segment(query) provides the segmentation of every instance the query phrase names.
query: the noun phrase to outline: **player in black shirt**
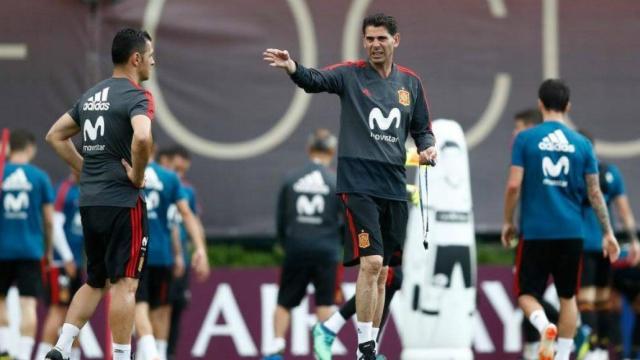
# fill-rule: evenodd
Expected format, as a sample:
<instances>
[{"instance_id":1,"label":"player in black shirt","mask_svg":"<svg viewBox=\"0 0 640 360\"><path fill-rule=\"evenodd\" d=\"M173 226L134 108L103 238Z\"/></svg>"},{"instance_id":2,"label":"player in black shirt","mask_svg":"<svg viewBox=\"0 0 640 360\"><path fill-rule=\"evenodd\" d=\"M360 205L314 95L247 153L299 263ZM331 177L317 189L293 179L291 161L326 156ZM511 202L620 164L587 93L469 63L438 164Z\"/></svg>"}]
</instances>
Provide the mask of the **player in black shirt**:
<instances>
[{"instance_id":1,"label":"player in black shirt","mask_svg":"<svg viewBox=\"0 0 640 360\"><path fill-rule=\"evenodd\" d=\"M298 86L309 92L329 92L339 95L341 102L341 127L338 157L337 189L346 207L348 239L345 243L345 265L361 264L356 287L356 303L358 326L358 359L375 359L374 328L379 328L383 309L387 268L392 254L403 247L408 217L405 168L405 142L409 133L415 141L422 165L436 160L437 152L430 124L428 106L420 78L411 70L393 63L394 52L400 41L395 19L382 13L365 18L362 25L363 43L368 59L331 66L322 70L308 69L292 60L286 50L268 49L262 55L270 66L284 69Z\"/></svg>"},{"instance_id":2,"label":"player in black shirt","mask_svg":"<svg viewBox=\"0 0 640 360\"><path fill-rule=\"evenodd\" d=\"M86 250L88 280L74 296L56 346L47 355L46 359L61 360L68 358L72 343L85 323L91 318L96 307L107 290L112 294L109 316L113 342L113 360L130 360L136 290L139 276L144 266L148 235L146 208L141 191L144 181L144 173L150 154L152 141L151 122L154 116L153 97L138 84L149 78L154 61L151 38L145 31L124 28L116 34L112 44L113 76L94 86L81 96L74 106L57 120L47 135L47 141L53 148L76 172L80 173L80 207ZM77 152L70 138L82 132L82 154Z\"/></svg>"}]
</instances>

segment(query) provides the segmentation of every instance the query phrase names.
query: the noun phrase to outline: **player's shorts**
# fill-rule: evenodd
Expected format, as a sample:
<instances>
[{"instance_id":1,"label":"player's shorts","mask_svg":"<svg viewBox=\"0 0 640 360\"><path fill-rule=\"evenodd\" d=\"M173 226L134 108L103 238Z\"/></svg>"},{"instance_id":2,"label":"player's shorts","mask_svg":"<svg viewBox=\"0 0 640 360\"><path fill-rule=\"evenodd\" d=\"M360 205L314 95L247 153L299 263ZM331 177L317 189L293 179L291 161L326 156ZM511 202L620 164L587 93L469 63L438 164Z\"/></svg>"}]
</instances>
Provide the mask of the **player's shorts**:
<instances>
[{"instance_id":1,"label":"player's shorts","mask_svg":"<svg viewBox=\"0 0 640 360\"><path fill-rule=\"evenodd\" d=\"M330 306L334 304L337 278L337 271L339 264L331 262L314 262L310 261L305 263L293 264L285 262L281 271L280 286L277 299L278 305L288 309L298 306L306 294L308 284L313 283L315 290L315 300L316 306Z\"/></svg>"},{"instance_id":2,"label":"player's shorts","mask_svg":"<svg viewBox=\"0 0 640 360\"><path fill-rule=\"evenodd\" d=\"M78 273L74 279L68 276L64 268L60 267L53 267L46 271L45 294L45 302L48 306L52 305L65 306L69 306L74 295L80 288L83 284L81 276L78 271Z\"/></svg>"},{"instance_id":3,"label":"player's shorts","mask_svg":"<svg viewBox=\"0 0 640 360\"><path fill-rule=\"evenodd\" d=\"M402 251L404 244L408 219L408 205L406 201L390 200L357 193L339 194L345 206L346 226L346 232L344 256L344 266L358 265L360 256L378 255L383 257L383 265L388 266L394 253Z\"/></svg>"},{"instance_id":4,"label":"player's shorts","mask_svg":"<svg viewBox=\"0 0 640 360\"><path fill-rule=\"evenodd\" d=\"M602 251L585 251L583 257L583 265L581 279L581 287L591 287L604 288L609 286L611 282L612 267L608 258L603 257Z\"/></svg>"},{"instance_id":5,"label":"player's shorts","mask_svg":"<svg viewBox=\"0 0 640 360\"><path fill-rule=\"evenodd\" d=\"M548 283L549 275L553 276L556 289L559 297L567 299L572 298L580 287L579 276L581 272L582 254L582 239L545 239L543 240L525 240L519 242L516 258L516 269L514 289L516 295L530 295L541 299Z\"/></svg>"},{"instance_id":6,"label":"player's shorts","mask_svg":"<svg viewBox=\"0 0 640 360\"><path fill-rule=\"evenodd\" d=\"M140 197L135 207L89 206L80 208L87 259L87 284L95 288L103 288L108 278L113 284L119 279L124 277L133 278L138 278L144 266L147 248L148 234L148 224L146 204Z\"/></svg>"},{"instance_id":7,"label":"player's shorts","mask_svg":"<svg viewBox=\"0 0 640 360\"><path fill-rule=\"evenodd\" d=\"M39 260L4 260L0 262L0 296L5 297L10 287L14 285L18 288L20 296L31 297L39 297L42 290L42 262Z\"/></svg>"},{"instance_id":8,"label":"player's shorts","mask_svg":"<svg viewBox=\"0 0 640 360\"><path fill-rule=\"evenodd\" d=\"M402 266L398 266L392 267L390 265L387 275L386 284L386 288L390 290L396 291L401 289L403 280L403 275Z\"/></svg>"},{"instance_id":9,"label":"player's shorts","mask_svg":"<svg viewBox=\"0 0 640 360\"><path fill-rule=\"evenodd\" d=\"M136 303L145 302L149 304L150 310L162 306L170 304L170 292L173 275L173 266L155 266L149 265L143 270L136 294Z\"/></svg>"},{"instance_id":10,"label":"player's shorts","mask_svg":"<svg viewBox=\"0 0 640 360\"><path fill-rule=\"evenodd\" d=\"M640 295L640 268L636 267L627 267L623 268L618 268L613 271L613 279L612 283L614 288L626 297L630 301L628 302L633 302L638 295Z\"/></svg>"}]
</instances>

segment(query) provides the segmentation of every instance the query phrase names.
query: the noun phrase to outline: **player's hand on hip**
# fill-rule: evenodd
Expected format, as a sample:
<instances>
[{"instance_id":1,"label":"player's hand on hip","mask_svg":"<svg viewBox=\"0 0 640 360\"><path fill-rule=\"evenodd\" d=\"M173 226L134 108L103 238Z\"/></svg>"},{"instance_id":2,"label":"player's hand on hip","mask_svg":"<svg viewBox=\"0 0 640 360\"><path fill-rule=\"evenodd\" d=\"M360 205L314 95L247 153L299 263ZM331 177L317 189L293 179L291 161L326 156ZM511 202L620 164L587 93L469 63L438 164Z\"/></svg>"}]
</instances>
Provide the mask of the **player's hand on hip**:
<instances>
[{"instance_id":1,"label":"player's hand on hip","mask_svg":"<svg viewBox=\"0 0 640 360\"><path fill-rule=\"evenodd\" d=\"M263 60L269 63L270 66L285 69L289 74L293 74L296 70L296 66L295 62L291 59L289 54L287 50L274 49L266 49L263 53Z\"/></svg>"},{"instance_id":2,"label":"player's hand on hip","mask_svg":"<svg viewBox=\"0 0 640 360\"><path fill-rule=\"evenodd\" d=\"M77 274L77 268L75 262L72 260L64 263L64 268L67 275L71 278L76 278Z\"/></svg>"},{"instance_id":3,"label":"player's hand on hip","mask_svg":"<svg viewBox=\"0 0 640 360\"><path fill-rule=\"evenodd\" d=\"M603 236L603 256L609 259L611 263L615 262L618 258L620 253L620 248L618 243L613 233L608 233Z\"/></svg>"},{"instance_id":4,"label":"player's hand on hip","mask_svg":"<svg viewBox=\"0 0 640 360\"><path fill-rule=\"evenodd\" d=\"M205 249L196 249L192 256L192 266L195 272L197 280L202 282L208 278L210 271L209 263L207 255Z\"/></svg>"},{"instance_id":5,"label":"player's hand on hip","mask_svg":"<svg viewBox=\"0 0 640 360\"><path fill-rule=\"evenodd\" d=\"M435 146L432 146L420 152L419 153L420 160L419 160L421 165L428 165L435 166L437 159L437 150Z\"/></svg>"},{"instance_id":6,"label":"player's hand on hip","mask_svg":"<svg viewBox=\"0 0 640 360\"><path fill-rule=\"evenodd\" d=\"M506 248L510 248L512 244L513 239L516 237L517 233L515 225L511 223L505 223L502 228L501 235L501 239L502 245Z\"/></svg>"},{"instance_id":7,"label":"player's hand on hip","mask_svg":"<svg viewBox=\"0 0 640 360\"><path fill-rule=\"evenodd\" d=\"M129 179L136 188L143 188L144 186L144 174L142 174L142 176L137 175L130 164L124 159L122 159L121 162L124 168Z\"/></svg>"}]
</instances>

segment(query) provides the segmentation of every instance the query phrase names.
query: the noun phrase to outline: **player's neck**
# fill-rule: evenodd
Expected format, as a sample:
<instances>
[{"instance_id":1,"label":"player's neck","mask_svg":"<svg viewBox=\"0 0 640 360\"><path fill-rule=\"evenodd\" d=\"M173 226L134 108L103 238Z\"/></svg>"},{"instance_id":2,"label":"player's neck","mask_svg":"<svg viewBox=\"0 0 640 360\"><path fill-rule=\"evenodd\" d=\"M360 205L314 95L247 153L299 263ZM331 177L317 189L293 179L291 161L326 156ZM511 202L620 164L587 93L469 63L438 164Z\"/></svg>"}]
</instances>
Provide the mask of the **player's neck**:
<instances>
[{"instance_id":1,"label":"player's neck","mask_svg":"<svg viewBox=\"0 0 640 360\"><path fill-rule=\"evenodd\" d=\"M11 155L8 157L9 162L19 164L28 164L30 161L30 156L27 154L23 152L16 152Z\"/></svg>"},{"instance_id":2,"label":"player's neck","mask_svg":"<svg viewBox=\"0 0 640 360\"><path fill-rule=\"evenodd\" d=\"M385 79L389 77L391 73L393 65L393 62L391 58L390 61L386 62L382 64L376 64L370 61L369 62L370 64L373 68L381 77Z\"/></svg>"},{"instance_id":3,"label":"player's neck","mask_svg":"<svg viewBox=\"0 0 640 360\"><path fill-rule=\"evenodd\" d=\"M140 79L138 75L134 69L130 69L125 67L118 66L114 68L112 76L114 78L126 78L138 85L140 84Z\"/></svg>"},{"instance_id":4,"label":"player's neck","mask_svg":"<svg viewBox=\"0 0 640 360\"><path fill-rule=\"evenodd\" d=\"M545 122L554 121L562 123L565 123L566 116L566 112L555 111L551 110L553 111L542 110L543 120Z\"/></svg>"}]
</instances>

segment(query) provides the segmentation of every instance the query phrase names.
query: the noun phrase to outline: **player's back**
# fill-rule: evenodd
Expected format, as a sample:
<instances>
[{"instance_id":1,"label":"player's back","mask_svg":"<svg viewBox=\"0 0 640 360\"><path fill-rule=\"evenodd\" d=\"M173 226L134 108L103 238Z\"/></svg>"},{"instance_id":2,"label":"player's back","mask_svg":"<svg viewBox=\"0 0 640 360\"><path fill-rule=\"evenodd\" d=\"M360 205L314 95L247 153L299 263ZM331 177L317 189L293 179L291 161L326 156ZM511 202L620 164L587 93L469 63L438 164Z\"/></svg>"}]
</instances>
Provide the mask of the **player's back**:
<instances>
[{"instance_id":1,"label":"player's back","mask_svg":"<svg viewBox=\"0 0 640 360\"><path fill-rule=\"evenodd\" d=\"M144 190L146 199L150 234L149 238L148 257L148 264L153 265L171 265L173 262L171 243L171 228L173 225L169 220L169 208L179 200L187 198L186 197L181 187L177 174L152 161L147 167L145 171L145 185Z\"/></svg>"},{"instance_id":2,"label":"player's back","mask_svg":"<svg viewBox=\"0 0 640 360\"><path fill-rule=\"evenodd\" d=\"M520 133L515 139L513 151L513 165L524 167L524 175L522 187L521 216L521 228L524 239L583 238L582 221L583 202L586 197L586 187L585 174L597 174L597 164L591 144L586 138L557 121L547 121L542 124Z\"/></svg>"},{"instance_id":3,"label":"player's back","mask_svg":"<svg viewBox=\"0 0 640 360\"><path fill-rule=\"evenodd\" d=\"M299 254L313 252L317 255L337 256L340 245L340 204L336 195L336 182L335 175L324 166L312 162L301 168L296 169L287 176L279 201L280 202L282 219L281 231L287 252Z\"/></svg>"},{"instance_id":4,"label":"player's back","mask_svg":"<svg viewBox=\"0 0 640 360\"><path fill-rule=\"evenodd\" d=\"M132 185L121 162L122 158L131 163L131 147L133 132L131 120L135 115L145 115L153 119L153 102L151 94L127 78L109 78L99 83L84 93L69 113L81 128L82 136L82 153L84 160L80 183L80 206L103 206L134 207L141 191Z\"/></svg>"},{"instance_id":5,"label":"player's back","mask_svg":"<svg viewBox=\"0 0 640 360\"><path fill-rule=\"evenodd\" d=\"M19 164L8 162L4 170L1 195L2 205L2 216L0 216L0 259L25 259L36 260L42 258L44 254L44 240L42 206L53 202L53 189L48 176L45 172L35 166L28 164Z\"/></svg>"}]
</instances>

